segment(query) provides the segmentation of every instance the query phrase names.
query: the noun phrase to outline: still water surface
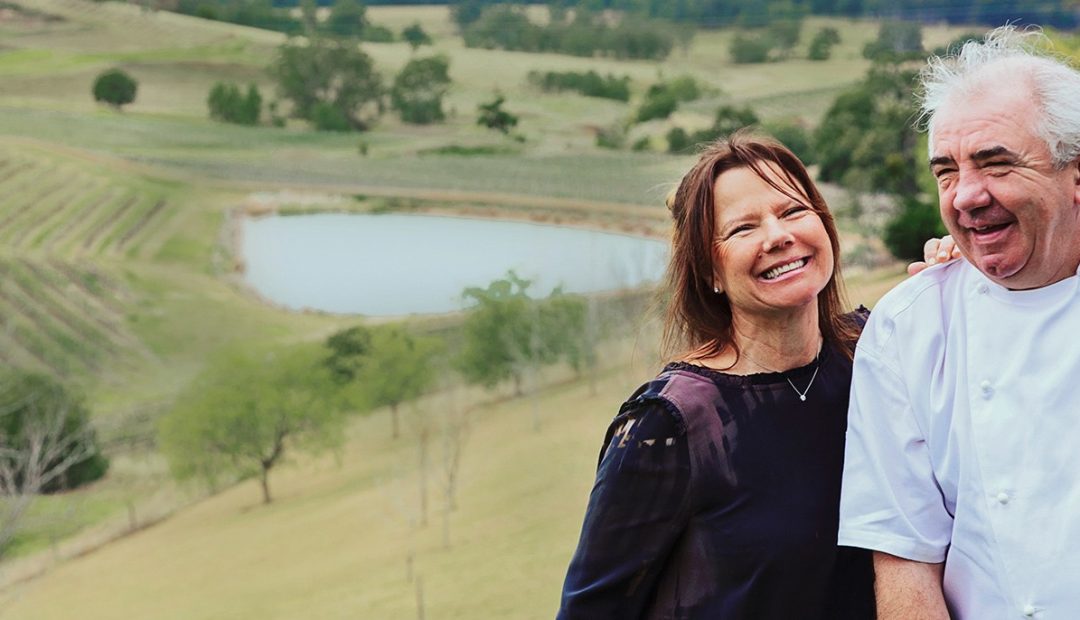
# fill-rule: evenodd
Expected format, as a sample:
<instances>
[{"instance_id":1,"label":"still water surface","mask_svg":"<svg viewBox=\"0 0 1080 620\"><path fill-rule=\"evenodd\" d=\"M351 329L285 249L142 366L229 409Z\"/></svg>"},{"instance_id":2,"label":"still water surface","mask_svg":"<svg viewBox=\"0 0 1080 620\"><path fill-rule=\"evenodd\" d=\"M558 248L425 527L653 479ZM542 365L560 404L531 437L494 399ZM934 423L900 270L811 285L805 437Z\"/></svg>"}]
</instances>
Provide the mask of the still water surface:
<instances>
[{"instance_id":1,"label":"still water surface","mask_svg":"<svg viewBox=\"0 0 1080 620\"><path fill-rule=\"evenodd\" d=\"M485 286L511 269L532 282L530 295L546 295L559 283L569 292L593 292L619 289L661 279L668 252L667 243L633 236L530 223L422 215L319 214L298 216L275 216L243 221L242 255L246 265L246 280L256 291L274 303L295 310L307 308L342 314L387 315L448 312L466 306L460 295L466 286Z\"/></svg>"}]
</instances>

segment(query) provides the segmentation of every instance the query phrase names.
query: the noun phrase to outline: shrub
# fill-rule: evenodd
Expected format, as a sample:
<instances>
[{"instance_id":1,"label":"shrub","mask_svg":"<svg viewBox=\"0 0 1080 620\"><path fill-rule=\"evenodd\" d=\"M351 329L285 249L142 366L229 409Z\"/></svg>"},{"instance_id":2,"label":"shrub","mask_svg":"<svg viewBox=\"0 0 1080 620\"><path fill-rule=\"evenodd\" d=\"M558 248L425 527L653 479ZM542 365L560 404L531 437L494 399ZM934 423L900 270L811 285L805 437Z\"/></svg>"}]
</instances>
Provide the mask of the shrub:
<instances>
[{"instance_id":1,"label":"shrub","mask_svg":"<svg viewBox=\"0 0 1080 620\"><path fill-rule=\"evenodd\" d=\"M770 123L766 124L764 128L766 132L784 144L807 166L815 164L815 155L813 150L811 137L805 126L789 121Z\"/></svg>"},{"instance_id":2,"label":"shrub","mask_svg":"<svg viewBox=\"0 0 1080 620\"><path fill-rule=\"evenodd\" d=\"M120 69L111 69L100 74L96 79L93 85L92 91L95 101L104 102L118 109L125 105L134 101L137 90L137 82L129 75Z\"/></svg>"},{"instance_id":3,"label":"shrub","mask_svg":"<svg viewBox=\"0 0 1080 620\"><path fill-rule=\"evenodd\" d=\"M693 143L691 137L682 127L674 127L666 133L666 139L668 146L668 152L673 153L684 153Z\"/></svg>"},{"instance_id":4,"label":"shrub","mask_svg":"<svg viewBox=\"0 0 1080 620\"><path fill-rule=\"evenodd\" d=\"M442 100L451 83L448 73L449 61L445 56L440 55L428 58L410 60L395 78L391 92L391 105L400 113L402 120L409 123L424 124L440 121L446 117L442 109Z\"/></svg>"},{"instance_id":5,"label":"shrub","mask_svg":"<svg viewBox=\"0 0 1080 620\"><path fill-rule=\"evenodd\" d=\"M637 122L644 122L655 119L663 119L668 117L678 108L678 100L675 94L665 89L651 90L639 108L636 117Z\"/></svg>"},{"instance_id":6,"label":"shrub","mask_svg":"<svg viewBox=\"0 0 1080 620\"><path fill-rule=\"evenodd\" d=\"M496 130L504 134L509 134L510 130L517 125L519 118L515 115L502 109L502 106L505 101L505 97L501 95L496 95L492 101L478 105L478 113L477 124L484 126L490 129Z\"/></svg>"},{"instance_id":7,"label":"shrub","mask_svg":"<svg viewBox=\"0 0 1080 620\"><path fill-rule=\"evenodd\" d=\"M312 107L310 120L315 128L320 131L325 131L346 132L352 130L348 119L338 108L331 104L326 102L318 102Z\"/></svg>"},{"instance_id":8,"label":"shrub","mask_svg":"<svg viewBox=\"0 0 1080 620\"><path fill-rule=\"evenodd\" d=\"M840 42L839 32L834 28L827 27L820 30L811 41L808 52L808 57L810 60L821 61L828 60L831 56L832 47Z\"/></svg>"},{"instance_id":9,"label":"shrub","mask_svg":"<svg viewBox=\"0 0 1080 620\"><path fill-rule=\"evenodd\" d=\"M947 233L940 219L939 212L935 205L912 198L908 198L903 201L901 209L886 225L883 240L890 253L898 259L911 261L922 260L924 241L933 237L940 237Z\"/></svg>"},{"instance_id":10,"label":"shrub","mask_svg":"<svg viewBox=\"0 0 1080 620\"><path fill-rule=\"evenodd\" d=\"M738 34L733 39L729 49L733 62L740 64L762 63L767 61L770 53L774 46L773 41L765 35L748 35Z\"/></svg>"},{"instance_id":11,"label":"shrub","mask_svg":"<svg viewBox=\"0 0 1080 620\"><path fill-rule=\"evenodd\" d=\"M223 82L218 82L212 88L208 96L207 103L210 117L215 120L231 123L246 125L254 125L258 123L261 115L262 107L262 97L256 85L250 83L246 95L242 94L239 85Z\"/></svg>"}]
</instances>

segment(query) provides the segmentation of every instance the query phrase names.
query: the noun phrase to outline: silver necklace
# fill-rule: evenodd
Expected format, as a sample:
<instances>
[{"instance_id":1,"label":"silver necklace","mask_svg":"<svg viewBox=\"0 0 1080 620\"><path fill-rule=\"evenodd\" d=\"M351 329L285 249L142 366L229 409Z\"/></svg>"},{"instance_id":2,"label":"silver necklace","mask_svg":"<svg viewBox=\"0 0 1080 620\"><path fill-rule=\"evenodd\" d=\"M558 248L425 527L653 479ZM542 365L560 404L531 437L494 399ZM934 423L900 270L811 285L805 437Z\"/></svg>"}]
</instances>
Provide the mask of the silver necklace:
<instances>
[{"instance_id":1,"label":"silver necklace","mask_svg":"<svg viewBox=\"0 0 1080 620\"><path fill-rule=\"evenodd\" d=\"M810 380L805 390L800 391L791 380L789 377L785 377L786 380L799 397L800 401L805 402L807 399L807 395L813 384L820 368L820 364L815 367ZM772 369L762 364L744 351L742 352L748 359L759 367L769 372L776 373L782 372ZM819 346L819 350L813 361L817 361L821 350Z\"/></svg>"}]
</instances>

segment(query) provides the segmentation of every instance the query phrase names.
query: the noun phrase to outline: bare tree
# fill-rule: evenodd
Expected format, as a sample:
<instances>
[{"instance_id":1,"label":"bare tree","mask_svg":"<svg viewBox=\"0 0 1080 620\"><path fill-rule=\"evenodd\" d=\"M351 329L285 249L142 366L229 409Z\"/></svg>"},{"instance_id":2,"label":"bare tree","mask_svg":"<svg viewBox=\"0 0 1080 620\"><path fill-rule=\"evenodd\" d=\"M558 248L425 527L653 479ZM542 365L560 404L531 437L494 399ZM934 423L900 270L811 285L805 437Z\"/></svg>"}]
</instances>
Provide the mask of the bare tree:
<instances>
[{"instance_id":1,"label":"bare tree","mask_svg":"<svg viewBox=\"0 0 1080 620\"><path fill-rule=\"evenodd\" d=\"M58 483L74 467L85 462L98 452L92 427L85 420L85 413L79 401L73 398L58 384L43 375L13 374L0 380L0 558L23 526L25 514L37 496Z\"/></svg>"},{"instance_id":2,"label":"bare tree","mask_svg":"<svg viewBox=\"0 0 1080 620\"><path fill-rule=\"evenodd\" d=\"M457 499L458 479L463 452L470 430L468 410L462 407L458 395L459 386L454 386L448 392L447 405L442 423L442 437L441 482L444 502L443 509L443 547L450 547L450 514L457 509Z\"/></svg>"}]
</instances>

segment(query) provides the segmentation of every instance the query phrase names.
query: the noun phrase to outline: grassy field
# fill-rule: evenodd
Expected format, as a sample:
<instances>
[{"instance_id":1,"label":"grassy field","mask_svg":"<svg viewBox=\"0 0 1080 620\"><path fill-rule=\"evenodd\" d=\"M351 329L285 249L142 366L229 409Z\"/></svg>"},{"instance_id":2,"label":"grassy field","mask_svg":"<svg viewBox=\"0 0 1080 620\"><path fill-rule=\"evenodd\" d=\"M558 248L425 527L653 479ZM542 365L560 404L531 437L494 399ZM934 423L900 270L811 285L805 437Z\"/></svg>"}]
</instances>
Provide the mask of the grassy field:
<instances>
[{"instance_id":1,"label":"grassy field","mask_svg":"<svg viewBox=\"0 0 1080 620\"><path fill-rule=\"evenodd\" d=\"M450 546L444 546L436 469L431 476L432 523L417 527L415 437L389 442L385 413L357 421L339 458L299 459L273 475L279 501L260 507L255 485L244 483L205 500L199 490L176 487L152 445L155 422L216 350L231 343L316 341L363 318L284 312L262 303L240 284L228 229L231 211L251 205L253 193L349 196L349 208L431 210L538 219L663 234L667 215L661 201L690 161L688 157L598 149L595 132L629 117L650 83L688 73L715 91L672 117L636 128L632 137L651 136L658 147L672 125L706 126L720 103L749 104L766 120L796 119L813 127L837 93L860 78L868 66L859 51L876 34L876 23L807 19L804 44L820 26L837 27L843 40L828 64L797 60L741 67L727 61L731 31L705 31L662 63L467 49L454 33L444 7L372 7L369 18L396 31L418 21L436 40L419 54L444 53L452 60L447 123L421 129L386 114L368 134L318 134L293 121L285 128L225 126L208 120L204 98L215 81L255 82L271 98L274 89L264 71L283 35L115 3L78 0L7 0L22 9L0 17L0 348L0 362L57 374L85 391L114 462L108 478L89 488L40 501L0 575L0 618L88 618L391 618L416 616L418 592L432 618L550 617L573 545L606 422L629 390L655 370L647 352L655 334L627 337L595 395L584 382L561 384L532 399L508 400L475 408L462 474L459 509L449 518ZM529 70L590 70L632 77L631 103L539 93L525 80ZM140 81L137 101L119 112L94 104L89 92L96 74L119 66ZM500 91L509 109L521 116L522 143L475 126L475 106ZM870 304L903 276L890 267L849 277L852 300ZM413 54L404 43L363 45L387 77ZM944 42L961 30L931 27L923 31L928 48ZM161 518L162 522L74 559L65 558ZM435 153L456 146L490 148L494 155L460 156ZM450 391L451 408L482 401L480 394ZM544 420L539 433L530 428L534 410ZM414 555L413 580L406 579L409 553Z\"/></svg>"}]
</instances>

